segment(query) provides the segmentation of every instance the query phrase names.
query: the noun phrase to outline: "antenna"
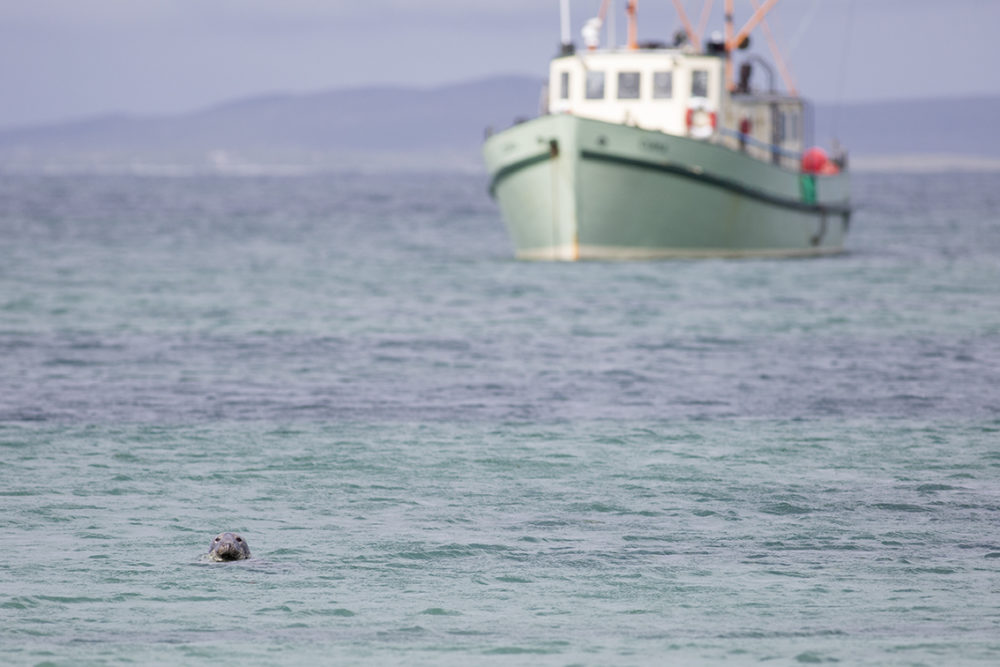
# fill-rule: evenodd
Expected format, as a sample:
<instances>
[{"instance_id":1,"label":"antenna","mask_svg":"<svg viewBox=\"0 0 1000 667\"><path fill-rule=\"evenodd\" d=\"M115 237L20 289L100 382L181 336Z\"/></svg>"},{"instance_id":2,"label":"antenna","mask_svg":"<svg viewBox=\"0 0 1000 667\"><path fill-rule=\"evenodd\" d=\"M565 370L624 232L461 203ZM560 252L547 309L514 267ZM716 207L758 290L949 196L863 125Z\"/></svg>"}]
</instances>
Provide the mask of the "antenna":
<instances>
[{"instance_id":1,"label":"antenna","mask_svg":"<svg viewBox=\"0 0 1000 667\"><path fill-rule=\"evenodd\" d=\"M569 0L560 0L560 15L561 41L564 53L572 43L571 36Z\"/></svg>"}]
</instances>

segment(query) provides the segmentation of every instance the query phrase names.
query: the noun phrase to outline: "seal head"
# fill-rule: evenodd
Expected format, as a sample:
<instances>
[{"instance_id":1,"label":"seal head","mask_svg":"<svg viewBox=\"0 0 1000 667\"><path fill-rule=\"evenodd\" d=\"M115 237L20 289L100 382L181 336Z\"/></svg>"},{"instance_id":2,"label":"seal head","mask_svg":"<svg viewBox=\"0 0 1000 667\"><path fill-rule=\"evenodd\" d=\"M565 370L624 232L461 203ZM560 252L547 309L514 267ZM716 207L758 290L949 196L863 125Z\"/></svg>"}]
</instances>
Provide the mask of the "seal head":
<instances>
[{"instance_id":1,"label":"seal head","mask_svg":"<svg viewBox=\"0 0 1000 667\"><path fill-rule=\"evenodd\" d=\"M248 544L240 535L230 532L224 532L215 537L212 541L210 545L209 557L215 561L231 561L248 559L251 556Z\"/></svg>"}]
</instances>

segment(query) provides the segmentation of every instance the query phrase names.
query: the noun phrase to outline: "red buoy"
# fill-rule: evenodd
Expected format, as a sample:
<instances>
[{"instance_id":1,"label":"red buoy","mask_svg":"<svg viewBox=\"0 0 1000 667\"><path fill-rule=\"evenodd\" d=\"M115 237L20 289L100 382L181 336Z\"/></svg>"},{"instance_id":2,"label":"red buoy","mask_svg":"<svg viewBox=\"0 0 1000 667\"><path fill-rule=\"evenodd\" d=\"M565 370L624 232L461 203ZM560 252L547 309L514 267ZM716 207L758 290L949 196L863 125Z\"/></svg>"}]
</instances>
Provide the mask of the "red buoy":
<instances>
[{"instance_id":1,"label":"red buoy","mask_svg":"<svg viewBox=\"0 0 1000 667\"><path fill-rule=\"evenodd\" d=\"M803 153L801 160L801 168L804 173L815 174L822 174L826 175L839 173L839 169L836 164L831 161L824 150L819 147L812 147Z\"/></svg>"}]
</instances>

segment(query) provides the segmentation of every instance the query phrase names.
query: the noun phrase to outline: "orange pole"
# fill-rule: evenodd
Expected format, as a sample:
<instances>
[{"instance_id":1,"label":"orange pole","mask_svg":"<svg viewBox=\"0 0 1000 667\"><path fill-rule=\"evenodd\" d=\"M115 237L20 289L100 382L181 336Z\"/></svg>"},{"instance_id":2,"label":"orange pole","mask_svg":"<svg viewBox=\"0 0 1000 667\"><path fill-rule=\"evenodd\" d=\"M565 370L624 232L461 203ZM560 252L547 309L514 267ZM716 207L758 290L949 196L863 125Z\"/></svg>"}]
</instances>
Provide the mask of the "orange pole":
<instances>
[{"instance_id":1,"label":"orange pole","mask_svg":"<svg viewBox=\"0 0 1000 667\"><path fill-rule=\"evenodd\" d=\"M628 16L628 48L631 50L638 50L637 31L637 20L636 16L638 0L629 0L626 11Z\"/></svg>"},{"instance_id":2,"label":"orange pole","mask_svg":"<svg viewBox=\"0 0 1000 667\"><path fill-rule=\"evenodd\" d=\"M777 64L782 78L789 93L794 96L797 96L797 91L791 73L787 67L777 43L766 19L761 18L761 27L767 41L773 57ZM760 7L758 0L750 0L755 9L759 9Z\"/></svg>"},{"instance_id":3,"label":"orange pole","mask_svg":"<svg viewBox=\"0 0 1000 667\"><path fill-rule=\"evenodd\" d=\"M701 50L700 40L698 35L695 31L687 16L682 3L681 0L673 0L676 10L689 39L696 49L699 51Z\"/></svg>"},{"instance_id":4,"label":"orange pole","mask_svg":"<svg viewBox=\"0 0 1000 667\"><path fill-rule=\"evenodd\" d=\"M715 0L705 0L697 29L697 33L699 37L704 34L706 29L711 12Z\"/></svg>"},{"instance_id":5,"label":"orange pole","mask_svg":"<svg viewBox=\"0 0 1000 667\"><path fill-rule=\"evenodd\" d=\"M731 39L727 33L727 42L726 46L728 51L736 49L739 45L765 16L779 0L767 0L763 6L757 9L754 14L744 27L738 32L736 36Z\"/></svg>"},{"instance_id":6,"label":"orange pole","mask_svg":"<svg viewBox=\"0 0 1000 667\"><path fill-rule=\"evenodd\" d=\"M735 87L734 82L732 57L731 59L729 52L733 49L730 45L732 39L734 26L734 17L733 0L725 0L725 42L726 54L725 71L725 81L727 90L733 91Z\"/></svg>"}]
</instances>

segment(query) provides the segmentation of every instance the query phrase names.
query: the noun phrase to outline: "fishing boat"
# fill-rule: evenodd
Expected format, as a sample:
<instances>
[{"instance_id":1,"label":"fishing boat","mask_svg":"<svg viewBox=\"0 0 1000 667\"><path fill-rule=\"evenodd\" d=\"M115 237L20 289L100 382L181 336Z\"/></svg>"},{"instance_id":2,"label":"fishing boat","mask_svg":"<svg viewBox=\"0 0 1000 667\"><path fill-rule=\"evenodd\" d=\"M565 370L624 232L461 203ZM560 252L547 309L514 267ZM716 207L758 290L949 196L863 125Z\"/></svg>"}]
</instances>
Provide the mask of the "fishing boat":
<instances>
[{"instance_id":1,"label":"fishing boat","mask_svg":"<svg viewBox=\"0 0 1000 667\"><path fill-rule=\"evenodd\" d=\"M775 48L786 90L777 92L773 66L758 55L744 52L752 30L767 27L766 15L778 0L752 1L756 9L742 28L735 30L732 0L725 0L725 30L704 40L688 19L680 0L673 0L683 28L670 44L637 42L637 0L627 2L628 40L625 46L599 43L609 2L583 28L584 47L578 50L570 39L569 0L561 0L561 49L552 61L541 115L488 136L482 149L490 178L490 192L497 202L519 259L548 260L814 256L842 252L851 214L846 154L808 147L809 105L798 95ZM760 91L751 84L755 71L761 70L768 74L769 87ZM710 16L711 0L707 0L701 16Z\"/></svg>"}]
</instances>

